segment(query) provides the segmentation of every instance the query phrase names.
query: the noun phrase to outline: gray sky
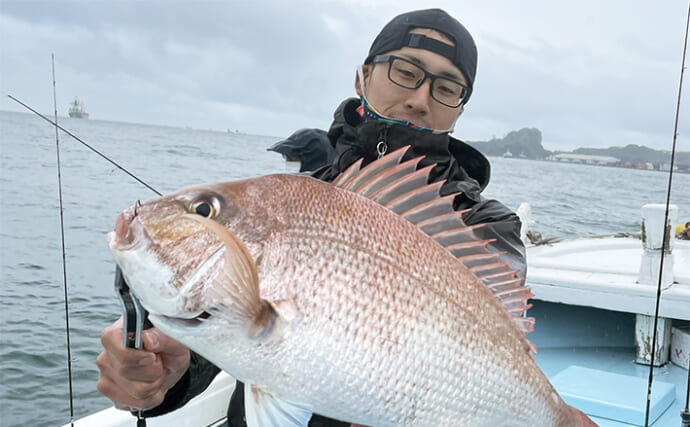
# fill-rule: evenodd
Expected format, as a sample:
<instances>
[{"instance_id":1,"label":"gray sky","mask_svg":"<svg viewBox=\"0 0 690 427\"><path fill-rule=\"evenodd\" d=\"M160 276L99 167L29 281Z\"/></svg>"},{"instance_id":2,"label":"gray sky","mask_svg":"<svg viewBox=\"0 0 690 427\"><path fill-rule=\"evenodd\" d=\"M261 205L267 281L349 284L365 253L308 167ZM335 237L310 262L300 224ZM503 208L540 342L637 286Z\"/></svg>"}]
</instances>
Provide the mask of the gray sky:
<instances>
[{"instance_id":1,"label":"gray sky","mask_svg":"<svg viewBox=\"0 0 690 427\"><path fill-rule=\"evenodd\" d=\"M472 99L453 133L460 139L483 140L525 127L537 127L543 132L543 145L549 150L639 144L669 151L671 147L688 1L675 0L653 2L638 0L518 1L510 0L482 1L448 0L429 2L402 0L325 0L303 1L277 0L237 1L224 0L178 1L91 0L74 1L0 0L0 110L26 111L5 96L10 93L42 112L52 112L51 53L55 53L59 114L66 115L69 103L76 95L84 101L92 119L143 123L219 130L234 129L253 134L285 136L302 127L329 128L333 111L342 99L354 95L355 71L381 27L398 13L424 7L441 7L462 22L474 36L479 52L478 72ZM686 73L678 142L679 151L690 151L690 90Z\"/></svg>"}]
</instances>

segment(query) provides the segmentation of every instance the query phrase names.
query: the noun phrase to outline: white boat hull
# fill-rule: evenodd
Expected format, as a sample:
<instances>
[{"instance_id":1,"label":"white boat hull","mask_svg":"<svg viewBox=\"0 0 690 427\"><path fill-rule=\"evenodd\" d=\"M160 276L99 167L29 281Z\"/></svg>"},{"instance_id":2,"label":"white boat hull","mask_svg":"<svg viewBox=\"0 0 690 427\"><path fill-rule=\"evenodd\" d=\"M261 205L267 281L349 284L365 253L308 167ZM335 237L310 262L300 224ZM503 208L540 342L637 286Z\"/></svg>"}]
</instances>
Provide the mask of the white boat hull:
<instances>
[{"instance_id":1,"label":"white boat hull","mask_svg":"<svg viewBox=\"0 0 690 427\"><path fill-rule=\"evenodd\" d=\"M147 427L185 427L216 426L222 424L225 420L229 401L235 386L235 380L222 371L203 393L193 399L183 407L171 413L146 419ZM74 427L132 427L136 425L136 419L131 413L111 407L74 421ZM70 422L62 427L70 427Z\"/></svg>"}]
</instances>

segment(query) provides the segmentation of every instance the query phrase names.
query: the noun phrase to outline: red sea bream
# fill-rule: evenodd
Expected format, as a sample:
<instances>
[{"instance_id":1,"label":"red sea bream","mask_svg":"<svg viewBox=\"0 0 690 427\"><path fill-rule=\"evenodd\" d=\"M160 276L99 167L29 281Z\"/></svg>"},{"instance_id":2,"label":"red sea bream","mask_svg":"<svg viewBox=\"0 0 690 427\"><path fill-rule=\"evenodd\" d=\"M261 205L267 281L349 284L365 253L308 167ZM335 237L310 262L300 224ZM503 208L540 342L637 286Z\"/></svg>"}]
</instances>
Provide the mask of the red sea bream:
<instances>
[{"instance_id":1,"label":"red sea bream","mask_svg":"<svg viewBox=\"0 0 690 427\"><path fill-rule=\"evenodd\" d=\"M400 163L405 150L399 150L363 168L357 163L331 184L303 176L273 175L227 183L196 186L131 208L120 214L114 231L108 234L110 248L132 290L148 311L154 325L246 384L247 423L251 426L306 425L312 413L368 426L593 426L584 414L565 404L532 359L535 349L525 336L534 323L521 315L531 294L512 270L487 248L489 241L479 241L452 206L452 196L439 197L440 183L427 184L430 167L416 170L419 158Z\"/></svg>"}]
</instances>

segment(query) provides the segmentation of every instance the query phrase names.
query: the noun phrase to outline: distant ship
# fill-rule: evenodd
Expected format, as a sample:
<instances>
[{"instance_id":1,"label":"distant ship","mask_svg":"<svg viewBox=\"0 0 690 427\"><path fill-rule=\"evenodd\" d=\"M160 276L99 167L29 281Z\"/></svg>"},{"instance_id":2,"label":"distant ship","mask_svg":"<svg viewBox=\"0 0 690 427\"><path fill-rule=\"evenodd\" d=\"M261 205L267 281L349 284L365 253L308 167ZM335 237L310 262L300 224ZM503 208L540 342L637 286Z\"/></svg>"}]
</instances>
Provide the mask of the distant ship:
<instances>
[{"instance_id":1,"label":"distant ship","mask_svg":"<svg viewBox=\"0 0 690 427\"><path fill-rule=\"evenodd\" d=\"M69 116L74 118L78 118L89 119L89 113L85 109L84 104L81 100L80 102L75 96L75 100L70 104L69 112Z\"/></svg>"}]
</instances>

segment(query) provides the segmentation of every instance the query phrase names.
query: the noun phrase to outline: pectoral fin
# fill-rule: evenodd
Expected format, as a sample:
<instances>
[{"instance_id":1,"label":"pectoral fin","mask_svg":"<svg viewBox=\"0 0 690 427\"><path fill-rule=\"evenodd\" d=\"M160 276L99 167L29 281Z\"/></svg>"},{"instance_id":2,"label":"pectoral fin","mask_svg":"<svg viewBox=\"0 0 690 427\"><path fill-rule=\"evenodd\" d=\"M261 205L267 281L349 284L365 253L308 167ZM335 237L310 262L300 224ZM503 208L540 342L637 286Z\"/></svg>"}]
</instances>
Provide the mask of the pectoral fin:
<instances>
[{"instance_id":1,"label":"pectoral fin","mask_svg":"<svg viewBox=\"0 0 690 427\"><path fill-rule=\"evenodd\" d=\"M268 302L264 301L260 298L259 283L257 268L253 259L244 245L228 230L213 220L199 215L187 215L188 218L198 222L215 234L224 245L224 249L221 269L213 279L212 286L205 287L205 295L209 307L207 311L212 315L224 317L228 324L236 325L246 330L251 339L262 333L267 324L271 325L275 316L275 312Z\"/></svg>"},{"instance_id":2,"label":"pectoral fin","mask_svg":"<svg viewBox=\"0 0 690 427\"><path fill-rule=\"evenodd\" d=\"M245 391L244 395L245 403L245 414L248 427L306 427L312 415L312 409L310 405L294 402L279 398L263 391L251 384L245 383Z\"/></svg>"}]
</instances>

